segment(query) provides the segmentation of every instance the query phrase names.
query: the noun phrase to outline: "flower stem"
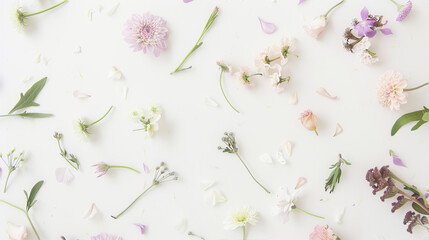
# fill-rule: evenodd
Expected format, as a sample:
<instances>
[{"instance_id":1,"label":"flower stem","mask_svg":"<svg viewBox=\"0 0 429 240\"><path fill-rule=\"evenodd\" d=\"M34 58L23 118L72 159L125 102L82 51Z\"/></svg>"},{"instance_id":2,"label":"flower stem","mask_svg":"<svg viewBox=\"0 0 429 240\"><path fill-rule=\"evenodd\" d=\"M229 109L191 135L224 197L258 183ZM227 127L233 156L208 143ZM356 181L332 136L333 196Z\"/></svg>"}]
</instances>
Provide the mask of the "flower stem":
<instances>
[{"instance_id":1,"label":"flower stem","mask_svg":"<svg viewBox=\"0 0 429 240\"><path fill-rule=\"evenodd\" d=\"M137 170L131 167L118 165L109 165L109 168L122 168L131 170L139 174L140 174L140 171Z\"/></svg>"},{"instance_id":2,"label":"flower stem","mask_svg":"<svg viewBox=\"0 0 429 240\"><path fill-rule=\"evenodd\" d=\"M48 11L57 7L65 3L66 2L68 1L66 0L63 1L53 6L41 11L29 14L25 14L25 17L33 16L44 12Z\"/></svg>"},{"instance_id":3,"label":"flower stem","mask_svg":"<svg viewBox=\"0 0 429 240\"><path fill-rule=\"evenodd\" d=\"M150 189L157 184L152 184L152 185L142 192L131 204L120 213L119 214L115 216L110 216L115 219L117 219L118 218L132 206L138 199L142 196Z\"/></svg>"},{"instance_id":4,"label":"flower stem","mask_svg":"<svg viewBox=\"0 0 429 240\"><path fill-rule=\"evenodd\" d=\"M246 235L245 224L242 228L243 232L243 240L247 239L246 238Z\"/></svg>"},{"instance_id":5,"label":"flower stem","mask_svg":"<svg viewBox=\"0 0 429 240\"><path fill-rule=\"evenodd\" d=\"M192 68L192 66L185 68L181 68L182 66L189 56L203 44L203 42L200 42L205 33L206 33L216 18L217 16L218 10L220 10L216 6L209 18L201 34L196 43L191 50L185 57L181 62L177 68L172 72L169 74L174 74L174 73L186 70Z\"/></svg>"},{"instance_id":6,"label":"flower stem","mask_svg":"<svg viewBox=\"0 0 429 240\"><path fill-rule=\"evenodd\" d=\"M227 102L231 107L234 110L238 113L240 113L230 102L226 96L222 86L222 78L223 70L221 70L219 81L220 88L224 97Z\"/></svg>"},{"instance_id":7,"label":"flower stem","mask_svg":"<svg viewBox=\"0 0 429 240\"><path fill-rule=\"evenodd\" d=\"M261 76L264 74L260 73L257 73L249 75L246 77L249 78L255 76Z\"/></svg>"},{"instance_id":8,"label":"flower stem","mask_svg":"<svg viewBox=\"0 0 429 240\"><path fill-rule=\"evenodd\" d=\"M327 18L328 14L335 8L344 2L344 0L342 0L342 1L338 3L332 7L323 15L321 16L325 16L323 17Z\"/></svg>"},{"instance_id":9,"label":"flower stem","mask_svg":"<svg viewBox=\"0 0 429 240\"><path fill-rule=\"evenodd\" d=\"M261 187L269 194L270 194L270 190L269 192L261 183L259 183L250 171L247 166L242 159L238 153L239 152L235 152L236 155L240 160L250 175L257 184Z\"/></svg>"},{"instance_id":10,"label":"flower stem","mask_svg":"<svg viewBox=\"0 0 429 240\"><path fill-rule=\"evenodd\" d=\"M76 170L78 170L78 167L73 165L71 161L66 157L64 151L61 146L60 144L60 140L58 138L57 140L58 146L60 150L61 154L60 154L72 167Z\"/></svg>"},{"instance_id":11,"label":"flower stem","mask_svg":"<svg viewBox=\"0 0 429 240\"><path fill-rule=\"evenodd\" d=\"M429 209L422 204L414 197L413 197L399 189L398 188L398 193L399 193L405 196L406 197L411 201L415 203L421 207L423 209L424 209L427 214L429 214Z\"/></svg>"},{"instance_id":12,"label":"flower stem","mask_svg":"<svg viewBox=\"0 0 429 240\"><path fill-rule=\"evenodd\" d=\"M323 219L324 219L326 218L313 214L308 212L302 209L295 205L295 208L298 210L311 216Z\"/></svg>"},{"instance_id":13,"label":"flower stem","mask_svg":"<svg viewBox=\"0 0 429 240\"><path fill-rule=\"evenodd\" d=\"M394 173L390 172L390 176L394 179L398 181L407 187L414 190L419 193L420 196L423 200L425 206L428 207L429 207L429 205L426 198L425 194L424 194L416 187L407 183L397 176ZM426 211L427 209L429 214L429 211L426 207Z\"/></svg>"},{"instance_id":14,"label":"flower stem","mask_svg":"<svg viewBox=\"0 0 429 240\"><path fill-rule=\"evenodd\" d=\"M93 125L99 122L104 119L111 110L113 107L112 105L107 112L99 119L89 124L88 127Z\"/></svg>"},{"instance_id":15,"label":"flower stem","mask_svg":"<svg viewBox=\"0 0 429 240\"><path fill-rule=\"evenodd\" d=\"M317 129L314 129L315 134L318 136L318 134Z\"/></svg>"},{"instance_id":16,"label":"flower stem","mask_svg":"<svg viewBox=\"0 0 429 240\"><path fill-rule=\"evenodd\" d=\"M10 175L12 171L9 169L7 177L5 183L3 192L5 193L6 191L7 186Z\"/></svg>"},{"instance_id":17,"label":"flower stem","mask_svg":"<svg viewBox=\"0 0 429 240\"><path fill-rule=\"evenodd\" d=\"M28 214L28 212L27 212L23 209L17 206L6 201L0 199L0 202L2 202L21 211L24 213L30 224L38 240L40 240L40 238L30 218Z\"/></svg>"},{"instance_id":18,"label":"flower stem","mask_svg":"<svg viewBox=\"0 0 429 240\"><path fill-rule=\"evenodd\" d=\"M404 89L404 92L413 91L423 87L427 85L429 85L429 82L428 82L426 83L425 83L419 86L412 88Z\"/></svg>"}]
</instances>

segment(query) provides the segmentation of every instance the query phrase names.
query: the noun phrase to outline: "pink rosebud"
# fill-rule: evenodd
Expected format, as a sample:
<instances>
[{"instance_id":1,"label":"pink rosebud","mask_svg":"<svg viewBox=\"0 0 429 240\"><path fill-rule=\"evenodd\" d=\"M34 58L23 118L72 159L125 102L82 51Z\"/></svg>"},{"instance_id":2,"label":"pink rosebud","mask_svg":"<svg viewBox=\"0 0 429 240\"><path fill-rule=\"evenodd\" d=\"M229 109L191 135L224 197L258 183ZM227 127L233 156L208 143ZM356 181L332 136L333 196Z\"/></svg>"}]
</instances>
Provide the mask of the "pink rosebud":
<instances>
[{"instance_id":1,"label":"pink rosebud","mask_svg":"<svg viewBox=\"0 0 429 240\"><path fill-rule=\"evenodd\" d=\"M320 15L322 16L317 17L311 22L303 27L306 32L312 37L316 39L318 38L320 34L324 31L327 25L327 19L324 15Z\"/></svg>"},{"instance_id":2,"label":"pink rosebud","mask_svg":"<svg viewBox=\"0 0 429 240\"><path fill-rule=\"evenodd\" d=\"M300 118L302 125L306 128L311 131L313 131L318 135L317 129L318 119L316 115L310 110L307 110L302 113Z\"/></svg>"}]
</instances>

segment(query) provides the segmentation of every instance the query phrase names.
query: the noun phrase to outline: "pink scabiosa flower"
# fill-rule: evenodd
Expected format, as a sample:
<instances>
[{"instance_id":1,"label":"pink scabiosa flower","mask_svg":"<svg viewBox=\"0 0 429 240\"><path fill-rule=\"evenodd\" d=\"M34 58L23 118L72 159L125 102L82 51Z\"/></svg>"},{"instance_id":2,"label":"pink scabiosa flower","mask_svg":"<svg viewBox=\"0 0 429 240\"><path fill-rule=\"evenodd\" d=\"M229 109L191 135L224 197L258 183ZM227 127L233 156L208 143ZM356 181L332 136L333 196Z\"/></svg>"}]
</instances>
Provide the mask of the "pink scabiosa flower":
<instances>
[{"instance_id":1,"label":"pink scabiosa flower","mask_svg":"<svg viewBox=\"0 0 429 240\"><path fill-rule=\"evenodd\" d=\"M401 104L405 104L407 101L407 95L404 91L404 89L407 85L407 80L403 78L402 74L398 72L394 71L388 71L382 75L378 84L377 90L377 94L379 102L383 107L390 107L391 110L396 109L394 110L399 110Z\"/></svg>"},{"instance_id":2,"label":"pink scabiosa flower","mask_svg":"<svg viewBox=\"0 0 429 240\"><path fill-rule=\"evenodd\" d=\"M166 21L161 17L147 13L142 15L136 14L132 15L131 19L127 20L123 32L124 38L127 43L129 43L131 48L135 51L139 51L141 50L145 53L151 50L156 57L163 51L167 50L167 45L166 41L168 37L168 29L166 26Z\"/></svg>"},{"instance_id":3,"label":"pink scabiosa flower","mask_svg":"<svg viewBox=\"0 0 429 240\"><path fill-rule=\"evenodd\" d=\"M309 239L310 240L336 240L340 239L334 234L332 229L327 226L324 226L319 225L315 226L313 233L310 234Z\"/></svg>"},{"instance_id":4,"label":"pink scabiosa flower","mask_svg":"<svg viewBox=\"0 0 429 240\"><path fill-rule=\"evenodd\" d=\"M240 71L235 73L236 78L243 86L247 88L255 86L253 85L255 84L248 79L252 77L255 76L259 76L263 75L260 73L256 73L252 74L248 73L249 72L248 69L244 68L240 68Z\"/></svg>"},{"instance_id":5,"label":"pink scabiosa flower","mask_svg":"<svg viewBox=\"0 0 429 240\"><path fill-rule=\"evenodd\" d=\"M116 235L110 235L106 233L101 233L99 234L91 237L91 240L122 240L122 237L120 237Z\"/></svg>"},{"instance_id":6,"label":"pink scabiosa flower","mask_svg":"<svg viewBox=\"0 0 429 240\"><path fill-rule=\"evenodd\" d=\"M283 83L285 82L289 82L291 78L288 76L286 77L282 76L281 68L279 67L278 66L278 71L276 72L272 75L272 80L273 86L279 93L283 91L284 91Z\"/></svg>"},{"instance_id":7,"label":"pink scabiosa flower","mask_svg":"<svg viewBox=\"0 0 429 240\"><path fill-rule=\"evenodd\" d=\"M412 2L410 0L406 3L404 4L400 4L394 0L390 0L397 6L399 12L397 17L396 20L396 21L400 22L404 20L408 15L412 9Z\"/></svg>"},{"instance_id":8,"label":"pink scabiosa flower","mask_svg":"<svg viewBox=\"0 0 429 240\"><path fill-rule=\"evenodd\" d=\"M301 112L301 117L299 118L301 122L304 127L311 131L314 131L318 136L317 127L318 123L318 119L316 115L310 110L307 110L302 113Z\"/></svg>"}]
</instances>

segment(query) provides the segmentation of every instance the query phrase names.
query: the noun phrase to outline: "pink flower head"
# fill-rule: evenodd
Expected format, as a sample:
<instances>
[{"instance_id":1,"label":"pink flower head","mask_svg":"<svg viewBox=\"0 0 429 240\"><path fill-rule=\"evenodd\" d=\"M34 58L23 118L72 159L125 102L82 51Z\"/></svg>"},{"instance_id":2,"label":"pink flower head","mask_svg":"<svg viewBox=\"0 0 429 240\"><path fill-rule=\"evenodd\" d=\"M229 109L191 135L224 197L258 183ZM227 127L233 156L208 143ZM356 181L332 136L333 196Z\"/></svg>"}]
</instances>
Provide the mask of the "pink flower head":
<instances>
[{"instance_id":1,"label":"pink flower head","mask_svg":"<svg viewBox=\"0 0 429 240\"><path fill-rule=\"evenodd\" d=\"M401 4L398 8L399 12L397 17L396 20L396 21L400 22L404 20L408 15L410 12L412 8L412 2L409 0L406 4L402 5Z\"/></svg>"},{"instance_id":2,"label":"pink flower head","mask_svg":"<svg viewBox=\"0 0 429 240\"><path fill-rule=\"evenodd\" d=\"M335 234L334 236L332 229L331 230L328 226L324 227L326 226L316 225L318 226L315 226L313 233L310 234L309 239L310 240L337 240L338 238Z\"/></svg>"},{"instance_id":3,"label":"pink flower head","mask_svg":"<svg viewBox=\"0 0 429 240\"><path fill-rule=\"evenodd\" d=\"M100 234L96 236L92 236L91 239L92 240L122 240L122 237L118 237L117 235L111 235L104 233L100 233Z\"/></svg>"},{"instance_id":4,"label":"pink flower head","mask_svg":"<svg viewBox=\"0 0 429 240\"><path fill-rule=\"evenodd\" d=\"M161 17L147 13L142 15L136 14L132 15L131 19L127 20L123 32L124 37L125 41L129 43L134 50L134 51L138 51L142 50L145 54L148 51L152 51L155 56L159 56L160 52L167 50L167 45L166 41L168 37L168 29L166 26L166 21Z\"/></svg>"},{"instance_id":5,"label":"pink flower head","mask_svg":"<svg viewBox=\"0 0 429 240\"><path fill-rule=\"evenodd\" d=\"M391 110L395 109L396 110L400 110L400 104L405 104L407 101L407 95L404 91L404 89L407 85L407 80L403 78L402 74L398 72L392 71L388 71L382 75L378 84L377 92L379 103L384 107L390 107Z\"/></svg>"},{"instance_id":6,"label":"pink flower head","mask_svg":"<svg viewBox=\"0 0 429 240\"><path fill-rule=\"evenodd\" d=\"M311 131L314 131L318 136L317 127L318 123L318 119L316 115L310 110L307 110L302 113L301 112L301 117L299 118L301 122L304 127Z\"/></svg>"},{"instance_id":7,"label":"pink flower head","mask_svg":"<svg viewBox=\"0 0 429 240\"><path fill-rule=\"evenodd\" d=\"M248 70L245 68L240 68L240 71L235 73L236 78L244 87L249 88L254 86L254 83L249 80L250 77L255 76L253 75L248 74Z\"/></svg>"},{"instance_id":8,"label":"pink flower head","mask_svg":"<svg viewBox=\"0 0 429 240\"><path fill-rule=\"evenodd\" d=\"M100 174L96 177L100 177L106 174L108 171L110 167L108 164L101 162L99 163L98 163L94 165L91 165L96 168L95 174Z\"/></svg>"}]
</instances>

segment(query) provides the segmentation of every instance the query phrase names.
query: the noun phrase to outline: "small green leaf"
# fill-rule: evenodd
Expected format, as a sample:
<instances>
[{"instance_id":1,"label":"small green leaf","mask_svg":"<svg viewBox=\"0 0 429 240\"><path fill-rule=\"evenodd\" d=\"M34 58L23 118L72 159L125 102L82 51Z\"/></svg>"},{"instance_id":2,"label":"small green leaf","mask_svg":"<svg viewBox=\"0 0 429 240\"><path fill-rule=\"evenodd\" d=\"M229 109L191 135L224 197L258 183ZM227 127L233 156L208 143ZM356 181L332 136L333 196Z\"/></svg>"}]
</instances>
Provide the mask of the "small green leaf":
<instances>
[{"instance_id":1,"label":"small green leaf","mask_svg":"<svg viewBox=\"0 0 429 240\"><path fill-rule=\"evenodd\" d=\"M43 88L46 82L47 78L46 77L33 84L33 85L30 89L29 88L25 94L21 93L20 98L18 102L12 109L9 113L10 114L18 110L33 106L39 106L39 104L35 102L34 101L40 92Z\"/></svg>"},{"instance_id":2,"label":"small green leaf","mask_svg":"<svg viewBox=\"0 0 429 240\"><path fill-rule=\"evenodd\" d=\"M41 113L33 113L23 112L25 113L15 114L16 116L20 116L24 118L45 118L53 116L53 114Z\"/></svg>"},{"instance_id":3,"label":"small green leaf","mask_svg":"<svg viewBox=\"0 0 429 240\"><path fill-rule=\"evenodd\" d=\"M428 122L429 120L429 112L425 112L422 117L422 121Z\"/></svg>"},{"instance_id":4,"label":"small green leaf","mask_svg":"<svg viewBox=\"0 0 429 240\"><path fill-rule=\"evenodd\" d=\"M36 196L38 192L42 186L44 182L45 181L40 181L36 183L31 190L27 200L26 209L27 213L29 211L31 207L35 204L36 201L34 201Z\"/></svg>"},{"instance_id":5,"label":"small green leaf","mask_svg":"<svg viewBox=\"0 0 429 240\"><path fill-rule=\"evenodd\" d=\"M391 130L391 136L394 136L400 128L409 123L414 121L418 121L422 119L423 114L425 110L420 110L418 111L417 111L405 114L398 119L394 124Z\"/></svg>"},{"instance_id":6,"label":"small green leaf","mask_svg":"<svg viewBox=\"0 0 429 240\"><path fill-rule=\"evenodd\" d=\"M426 211L421 207L417 204L415 203L413 203L412 206L413 209L418 212L425 215L429 215L429 213ZM419 202L423 202L421 201L419 200Z\"/></svg>"},{"instance_id":7,"label":"small green leaf","mask_svg":"<svg viewBox=\"0 0 429 240\"><path fill-rule=\"evenodd\" d=\"M421 120L417 122L417 124L412 127L411 131L414 131L421 127L424 123L425 123L427 122Z\"/></svg>"}]
</instances>

